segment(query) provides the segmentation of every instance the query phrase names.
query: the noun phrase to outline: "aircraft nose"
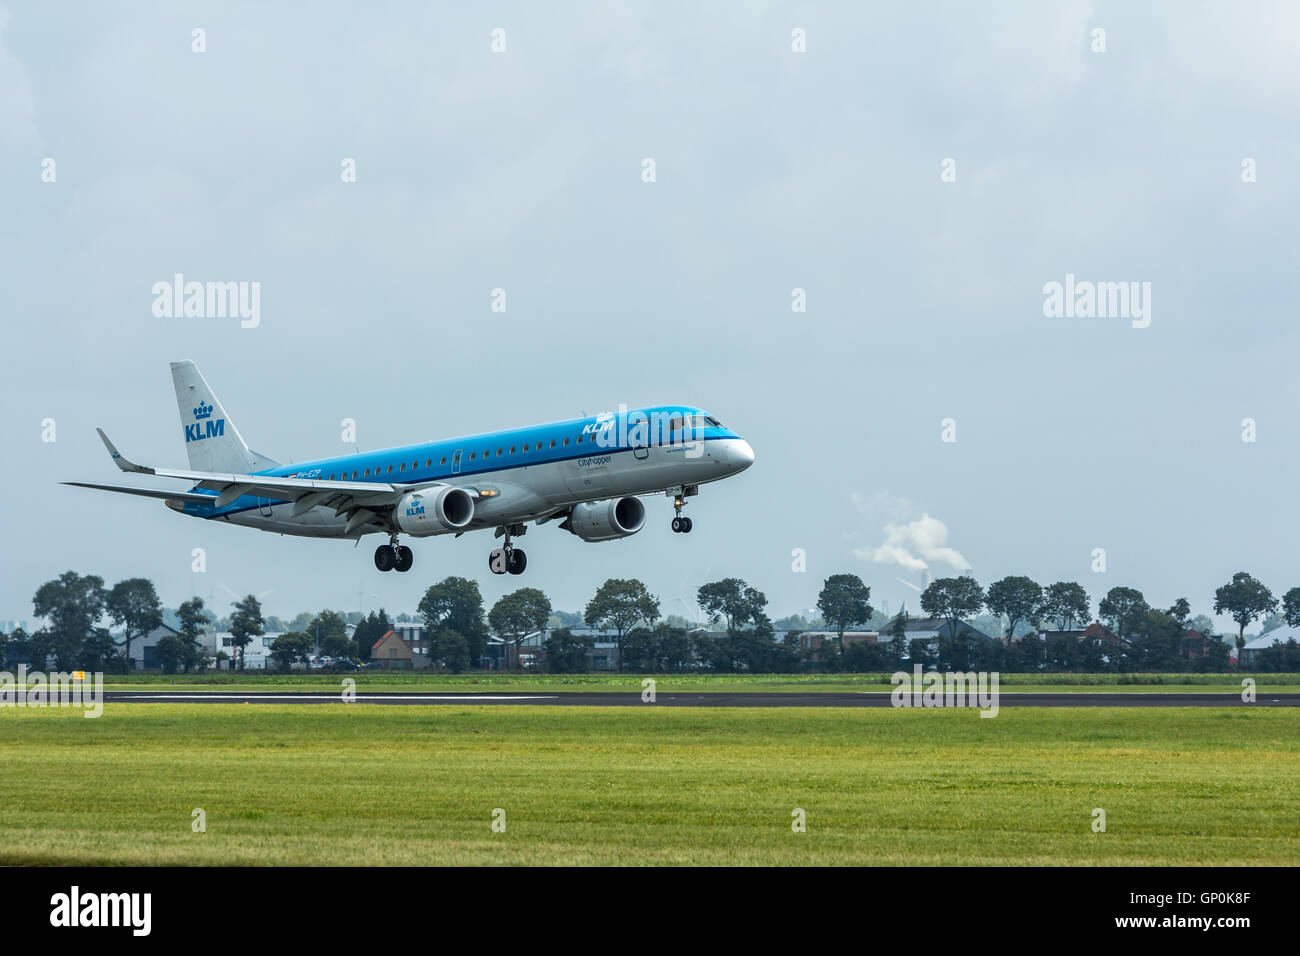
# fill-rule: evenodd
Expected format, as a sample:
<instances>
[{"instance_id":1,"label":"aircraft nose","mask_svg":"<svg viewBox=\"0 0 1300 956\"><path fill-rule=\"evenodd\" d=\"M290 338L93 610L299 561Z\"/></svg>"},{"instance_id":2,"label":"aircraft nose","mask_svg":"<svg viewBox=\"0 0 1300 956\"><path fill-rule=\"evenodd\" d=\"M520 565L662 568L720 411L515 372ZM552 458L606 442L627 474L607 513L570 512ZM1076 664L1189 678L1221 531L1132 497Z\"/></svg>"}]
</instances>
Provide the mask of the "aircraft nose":
<instances>
[{"instance_id":1,"label":"aircraft nose","mask_svg":"<svg viewBox=\"0 0 1300 956\"><path fill-rule=\"evenodd\" d=\"M738 471L743 470L753 464L755 456L752 448L747 441L739 438L729 443L728 453L729 463Z\"/></svg>"}]
</instances>

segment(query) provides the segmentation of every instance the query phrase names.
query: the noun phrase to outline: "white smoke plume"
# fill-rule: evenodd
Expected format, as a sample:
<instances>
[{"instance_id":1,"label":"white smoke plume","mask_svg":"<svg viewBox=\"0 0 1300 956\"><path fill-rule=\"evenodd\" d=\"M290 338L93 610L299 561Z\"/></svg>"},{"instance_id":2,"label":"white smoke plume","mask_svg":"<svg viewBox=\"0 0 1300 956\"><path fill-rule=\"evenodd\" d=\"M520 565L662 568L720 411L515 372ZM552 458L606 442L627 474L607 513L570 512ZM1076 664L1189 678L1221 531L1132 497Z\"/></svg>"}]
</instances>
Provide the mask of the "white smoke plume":
<instances>
[{"instance_id":1,"label":"white smoke plume","mask_svg":"<svg viewBox=\"0 0 1300 956\"><path fill-rule=\"evenodd\" d=\"M876 547L855 549L854 554L861 559L881 563L893 563L912 571L928 570L935 563L949 566L958 572L968 571L973 566L959 551L948 544L949 532L946 523L924 512L919 519L891 521L883 526L884 541ZM910 503L903 499L882 499L878 496L873 502L867 502L854 494L854 503L865 513L878 512L882 503L887 504L887 510L896 514L904 509L910 511Z\"/></svg>"}]
</instances>

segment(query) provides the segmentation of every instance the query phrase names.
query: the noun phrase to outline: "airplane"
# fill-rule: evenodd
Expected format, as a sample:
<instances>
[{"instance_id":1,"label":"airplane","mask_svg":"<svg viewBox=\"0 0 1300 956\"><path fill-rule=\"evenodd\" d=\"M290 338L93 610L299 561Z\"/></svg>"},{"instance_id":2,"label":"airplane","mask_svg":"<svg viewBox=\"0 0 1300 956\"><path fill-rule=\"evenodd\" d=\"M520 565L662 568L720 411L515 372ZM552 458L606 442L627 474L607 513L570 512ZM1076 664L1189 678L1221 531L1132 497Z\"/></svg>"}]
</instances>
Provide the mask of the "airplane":
<instances>
[{"instance_id":1,"label":"airplane","mask_svg":"<svg viewBox=\"0 0 1300 956\"><path fill-rule=\"evenodd\" d=\"M695 407L659 406L611 413L285 465L251 450L192 360L170 363L190 469L153 468L124 458L101 428L96 431L121 471L186 481L189 491L77 482L63 484L161 499L171 509L189 516L288 535L359 540L364 534L387 534L390 542L375 549L374 564L379 571L409 572L414 560L411 548L399 543L399 534L415 538L493 529L504 545L489 552L489 569L496 574L522 574L528 562L524 551L513 544L531 521L536 527L551 522L589 543L633 536L645 525L646 511L640 496L665 494L673 498L672 531L689 534L693 522L681 512L701 485L739 474L755 461L751 445L708 413Z\"/></svg>"}]
</instances>

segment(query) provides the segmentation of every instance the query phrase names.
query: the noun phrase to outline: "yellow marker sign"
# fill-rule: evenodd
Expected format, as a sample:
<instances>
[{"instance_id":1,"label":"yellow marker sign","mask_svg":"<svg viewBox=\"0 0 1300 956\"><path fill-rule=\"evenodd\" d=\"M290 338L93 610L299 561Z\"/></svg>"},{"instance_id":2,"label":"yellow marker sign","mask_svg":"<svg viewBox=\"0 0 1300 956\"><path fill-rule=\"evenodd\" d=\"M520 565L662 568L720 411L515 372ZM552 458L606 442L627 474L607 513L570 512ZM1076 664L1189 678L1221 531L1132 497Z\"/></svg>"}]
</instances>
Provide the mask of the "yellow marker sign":
<instances>
[{"instance_id":1,"label":"yellow marker sign","mask_svg":"<svg viewBox=\"0 0 1300 956\"><path fill-rule=\"evenodd\" d=\"M73 674L74 679L79 680L85 680L85 671L74 671Z\"/></svg>"}]
</instances>

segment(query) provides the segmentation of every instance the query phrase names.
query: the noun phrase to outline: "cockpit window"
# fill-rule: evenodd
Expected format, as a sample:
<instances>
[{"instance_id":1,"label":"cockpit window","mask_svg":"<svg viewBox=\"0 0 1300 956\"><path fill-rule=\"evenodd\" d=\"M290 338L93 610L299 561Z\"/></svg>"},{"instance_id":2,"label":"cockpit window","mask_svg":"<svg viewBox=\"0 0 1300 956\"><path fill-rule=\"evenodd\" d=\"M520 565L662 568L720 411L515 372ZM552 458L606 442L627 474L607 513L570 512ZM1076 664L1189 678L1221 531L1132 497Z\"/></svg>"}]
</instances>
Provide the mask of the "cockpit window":
<instances>
[{"instance_id":1,"label":"cockpit window","mask_svg":"<svg viewBox=\"0 0 1300 956\"><path fill-rule=\"evenodd\" d=\"M683 429L699 429L709 427L722 427L721 423L714 417L701 414L683 416L675 416L670 419L669 426L670 434Z\"/></svg>"}]
</instances>

